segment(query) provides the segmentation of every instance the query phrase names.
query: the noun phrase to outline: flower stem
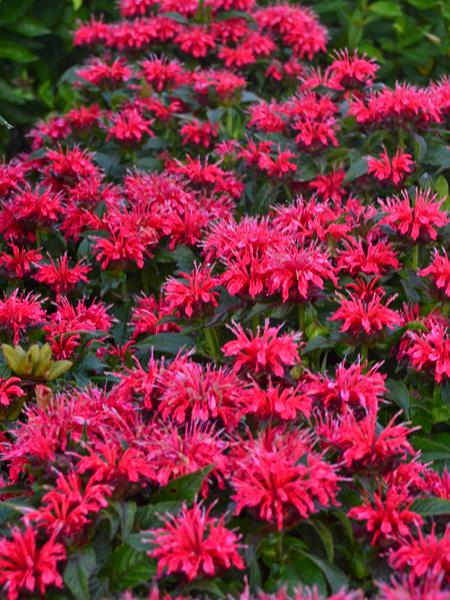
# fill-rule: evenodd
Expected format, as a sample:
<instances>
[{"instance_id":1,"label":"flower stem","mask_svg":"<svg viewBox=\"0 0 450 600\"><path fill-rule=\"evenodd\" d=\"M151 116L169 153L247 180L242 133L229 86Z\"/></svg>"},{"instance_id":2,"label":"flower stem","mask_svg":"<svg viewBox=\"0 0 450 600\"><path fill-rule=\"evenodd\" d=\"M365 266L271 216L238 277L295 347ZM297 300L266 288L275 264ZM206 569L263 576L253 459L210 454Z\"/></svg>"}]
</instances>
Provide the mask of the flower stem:
<instances>
[{"instance_id":1,"label":"flower stem","mask_svg":"<svg viewBox=\"0 0 450 600\"><path fill-rule=\"evenodd\" d=\"M298 323L299 329L303 334L305 331L305 305L303 302L298 305Z\"/></svg>"},{"instance_id":2,"label":"flower stem","mask_svg":"<svg viewBox=\"0 0 450 600\"><path fill-rule=\"evenodd\" d=\"M417 271L419 266L419 244L415 244L412 249L412 255L411 266L414 271Z\"/></svg>"},{"instance_id":3,"label":"flower stem","mask_svg":"<svg viewBox=\"0 0 450 600\"><path fill-rule=\"evenodd\" d=\"M367 362L368 358L368 345L366 344L362 344L361 347L361 364L363 364L363 365Z\"/></svg>"},{"instance_id":4,"label":"flower stem","mask_svg":"<svg viewBox=\"0 0 450 600\"><path fill-rule=\"evenodd\" d=\"M220 345L217 334L216 330L213 328L204 327L204 332L209 352L214 361L218 362L220 354Z\"/></svg>"}]
</instances>

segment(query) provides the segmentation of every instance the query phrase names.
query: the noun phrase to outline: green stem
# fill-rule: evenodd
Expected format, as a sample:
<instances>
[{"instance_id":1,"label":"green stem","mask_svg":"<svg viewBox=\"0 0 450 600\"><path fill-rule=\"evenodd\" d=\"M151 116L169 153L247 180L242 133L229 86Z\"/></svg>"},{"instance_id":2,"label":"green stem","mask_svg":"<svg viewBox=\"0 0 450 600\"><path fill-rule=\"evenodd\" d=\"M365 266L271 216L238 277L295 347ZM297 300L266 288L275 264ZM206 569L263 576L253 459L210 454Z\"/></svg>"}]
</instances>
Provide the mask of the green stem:
<instances>
[{"instance_id":1,"label":"green stem","mask_svg":"<svg viewBox=\"0 0 450 600\"><path fill-rule=\"evenodd\" d=\"M298 322L299 330L303 333L305 333L305 305L303 302L298 305Z\"/></svg>"},{"instance_id":2,"label":"green stem","mask_svg":"<svg viewBox=\"0 0 450 600\"><path fill-rule=\"evenodd\" d=\"M361 364L363 365L367 362L368 358L368 345L366 344L362 344L361 347Z\"/></svg>"},{"instance_id":3,"label":"green stem","mask_svg":"<svg viewBox=\"0 0 450 600\"><path fill-rule=\"evenodd\" d=\"M148 274L144 265L144 267L141 271L141 277L142 287L145 294L148 295L150 292L150 288L148 278Z\"/></svg>"},{"instance_id":4,"label":"green stem","mask_svg":"<svg viewBox=\"0 0 450 600\"><path fill-rule=\"evenodd\" d=\"M204 332L206 340L210 354L214 361L218 362L220 354L220 346L218 338L217 333L214 328L210 328L204 327Z\"/></svg>"},{"instance_id":5,"label":"green stem","mask_svg":"<svg viewBox=\"0 0 450 600\"><path fill-rule=\"evenodd\" d=\"M128 300L128 294L127 281L126 274L124 274L124 276L122 280L121 281L121 286L120 284L122 300L125 304Z\"/></svg>"},{"instance_id":6,"label":"green stem","mask_svg":"<svg viewBox=\"0 0 450 600\"><path fill-rule=\"evenodd\" d=\"M419 244L415 244L412 249L412 253L411 266L413 271L417 271L419 267Z\"/></svg>"},{"instance_id":7,"label":"green stem","mask_svg":"<svg viewBox=\"0 0 450 600\"><path fill-rule=\"evenodd\" d=\"M255 334L256 334L260 323L260 319L258 315L257 315L253 317L252 322L252 329Z\"/></svg>"},{"instance_id":8,"label":"green stem","mask_svg":"<svg viewBox=\"0 0 450 600\"><path fill-rule=\"evenodd\" d=\"M36 249L40 249L41 245L41 233L39 229L40 228L36 228L35 232L36 244Z\"/></svg>"}]
</instances>

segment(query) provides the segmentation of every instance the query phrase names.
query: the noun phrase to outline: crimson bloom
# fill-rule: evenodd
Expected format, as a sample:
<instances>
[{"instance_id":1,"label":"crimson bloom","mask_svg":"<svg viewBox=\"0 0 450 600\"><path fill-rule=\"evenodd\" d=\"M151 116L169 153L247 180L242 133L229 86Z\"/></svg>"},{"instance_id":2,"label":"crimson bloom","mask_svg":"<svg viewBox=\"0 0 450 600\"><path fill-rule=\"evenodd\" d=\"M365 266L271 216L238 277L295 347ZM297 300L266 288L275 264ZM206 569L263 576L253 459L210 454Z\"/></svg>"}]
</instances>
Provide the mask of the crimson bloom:
<instances>
[{"instance_id":1,"label":"crimson bloom","mask_svg":"<svg viewBox=\"0 0 450 600\"><path fill-rule=\"evenodd\" d=\"M0 405L7 406L14 400L17 398L23 397L25 394L24 390L17 384L22 380L16 377L11 377L7 379L0 378Z\"/></svg>"},{"instance_id":2,"label":"crimson bloom","mask_svg":"<svg viewBox=\"0 0 450 600\"><path fill-rule=\"evenodd\" d=\"M224 355L234 357L234 371L240 371L243 367L256 373L262 372L282 377L286 366L291 366L299 361L298 348L299 335L295 334L279 334L281 326L271 327L267 319L262 329L259 325L256 334L252 332L245 333L241 325L236 323L231 327L236 339L226 343L223 347Z\"/></svg>"},{"instance_id":3,"label":"crimson bloom","mask_svg":"<svg viewBox=\"0 0 450 600\"><path fill-rule=\"evenodd\" d=\"M257 439L240 440L231 458L233 469L231 484L234 490L233 498L236 503L236 514L241 513L244 508L258 510L260 518L270 522L275 522L279 531L291 519L296 520L298 515L305 519L311 514L317 512L321 506L337 505L336 497L339 479L334 466L326 462L321 454L314 451L312 443L308 435L297 430L292 432L281 429L269 429L260 434Z\"/></svg>"},{"instance_id":4,"label":"crimson bloom","mask_svg":"<svg viewBox=\"0 0 450 600\"><path fill-rule=\"evenodd\" d=\"M367 532L372 533L372 545L376 545L379 540L397 539L410 533L412 526L420 526L424 523L421 516L410 509L413 501L406 490L391 486L386 489L385 494L380 490L374 493L373 502L367 497L362 505L352 508L348 513L348 517L361 521L366 521Z\"/></svg>"},{"instance_id":5,"label":"crimson bloom","mask_svg":"<svg viewBox=\"0 0 450 600\"><path fill-rule=\"evenodd\" d=\"M382 332L387 328L392 328L400 324L400 315L388 306L395 300L396 296L393 296L383 303L382 298L385 292L378 287L378 293L371 294L368 298L364 298L359 295L350 292L347 298L341 294L336 294L340 302L340 306L337 310L329 319L333 321L342 320L341 331L352 336L356 336L371 337Z\"/></svg>"},{"instance_id":6,"label":"crimson bloom","mask_svg":"<svg viewBox=\"0 0 450 600\"><path fill-rule=\"evenodd\" d=\"M216 289L220 280L211 274L211 268L195 265L194 270L190 273L180 273L180 279L169 278L164 285L163 290L168 312L172 312L178 309L183 310L187 317L191 317L200 313L209 306L215 308L218 304L217 300L219 293Z\"/></svg>"},{"instance_id":7,"label":"crimson bloom","mask_svg":"<svg viewBox=\"0 0 450 600\"><path fill-rule=\"evenodd\" d=\"M400 197L396 196L378 201L385 215L380 223L391 226L397 233L410 238L415 241L419 239L426 241L430 239L435 240L437 236L437 229L445 226L448 222L448 218L446 213L440 208L444 200L437 200L437 196L432 194L430 190L424 191L416 188L414 199L409 195L407 191L403 190Z\"/></svg>"},{"instance_id":8,"label":"crimson bloom","mask_svg":"<svg viewBox=\"0 0 450 600\"><path fill-rule=\"evenodd\" d=\"M79 261L72 267L69 266L69 259L67 253L65 253L54 261L51 257L49 264L42 264L38 265L36 274L33 276L38 282L43 283L54 289L58 297L61 293L65 294L76 286L80 282L88 283L87 275L91 270L91 268Z\"/></svg>"},{"instance_id":9,"label":"crimson bloom","mask_svg":"<svg viewBox=\"0 0 450 600\"><path fill-rule=\"evenodd\" d=\"M13 342L15 345L19 343L21 333L27 329L34 327L44 322L46 318L46 314L41 305L41 300L39 295L35 294L20 294L17 288L13 293L8 296L4 292L4 298L0 302L0 327L13 331Z\"/></svg>"},{"instance_id":10,"label":"crimson bloom","mask_svg":"<svg viewBox=\"0 0 450 600\"><path fill-rule=\"evenodd\" d=\"M63 580L57 569L59 562L65 559L66 555L65 549L61 543L55 543L53 536L43 544L39 544L36 531L28 525L23 533L17 528L12 530L12 539L0 538L0 584L5 586L8 600L16 600L26 594L32 594L38 592L43 595L48 587L55 586L59 588L63 587Z\"/></svg>"},{"instance_id":11,"label":"crimson bloom","mask_svg":"<svg viewBox=\"0 0 450 600\"><path fill-rule=\"evenodd\" d=\"M380 181L386 181L391 182L395 185L399 185L406 175L412 172L414 163L411 154L402 152L399 147L391 160L385 148L378 158L369 157L367 162L368 166L368 173L373 173L376 178Z\"/></svg>"},{"instance_id":12,"label":"crimson bloom","mask_svg":"<svg viewBox=\"0 0 450 600\"><path fill-rule=\"evenodd\" d=\"M149 554L158 561L158 575L177 573L183 573L189 580L193 580L200 576L211 577L223 569L233 568L244 569L244 564L238 552L240 547L239 536L225 527L223 518L217 519L210 516L210 510L205 510L196 502L190 510L184 504L179 515L166 518L164 527L150 531L154 548Z\"/></svg>"},{"instance_id":13,"label":"crimson bloom","mask_svg":"<svg viewBox=\"0 0 450 600\"><path fill-rule=\"evenodd\" d=\"M433 260L429 266L419 271L418 275L423 277L430 276L436 288L441 291L443 295L450 299L450 261L445 250L443 250L442 256L436 248L434 250Z\"/></svg>"},{"instance_id":14,"label":"crimson bloom","mask_svg":"<svg viewBox=\"0 0 450 600\"><path fill-rule=\"evenodd\" d=\"M403 570L409 567L412 573L419 578L427 575L432 576L441 576L445 578L447 582L450 582L450 526L448 526L440 539L436 536L434 526L432 531L427 535L423 533L419 528L417 531L417 539L410 535L401 540L401 544L399 548L391 552L389 556L389 563L394 569Z\"/></svg>"}]
</instances>

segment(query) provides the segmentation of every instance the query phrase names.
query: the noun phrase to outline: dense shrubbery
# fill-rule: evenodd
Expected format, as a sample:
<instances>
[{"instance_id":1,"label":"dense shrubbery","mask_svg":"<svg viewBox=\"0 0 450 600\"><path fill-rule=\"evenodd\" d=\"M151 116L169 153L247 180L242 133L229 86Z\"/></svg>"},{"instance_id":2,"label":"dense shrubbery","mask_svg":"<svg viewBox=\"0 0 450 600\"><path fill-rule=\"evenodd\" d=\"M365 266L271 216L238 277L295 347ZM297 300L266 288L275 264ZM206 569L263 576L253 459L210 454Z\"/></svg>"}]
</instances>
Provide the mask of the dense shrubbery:
<instances>
[{"instance_id":1,"label":"dense shrubbery","mask_svg":"<svg viewBox=\"0 0 450 600\"><path fill-rule=\"evenodd\" d=\"M71 74L75 100L71 109L39 123L30 134L32 150L1 166L1 275L5 291L0 303L3 360L0 384L2 486L1 495L0 581L9 599L39 594L49 598L156 598L217 597L357 600L373 597L383 600L449 600L449 546L450 478L445 466L450 452L449 413L450 342L448 332L450 289L448 187L444 171L449 168L448 131L450 87L447 79L421 87L403 84L390 89L377 80L378 65L368 57L344 51L333 54L323 70L311 62L327 49L327 30L310 9L292 5L258 6L251 0L161 1L121 0L122 21L109 24L95 18L76 29L75 45L92 49L93 56Z\"/></svg>"},{"instance_id":2,"label":"dense shrubbery","mask_svg":"<svg viewBox=\"0 0 450 600\"><path fill-rule=\"evenodd\" d=\"M0 153L13 152L15 148L23 149L23 134L37 118L42 116L51 110L64 109L73 101L70 85L58 82L65 70L80 58L80 54L72 51L71 33L78 17L87 17L91 11L103 12L111 3L100 0L3 0L0 4L0 115L12 126L8 128L5 123L0 129Z\"/></svg>"}]
</instances>

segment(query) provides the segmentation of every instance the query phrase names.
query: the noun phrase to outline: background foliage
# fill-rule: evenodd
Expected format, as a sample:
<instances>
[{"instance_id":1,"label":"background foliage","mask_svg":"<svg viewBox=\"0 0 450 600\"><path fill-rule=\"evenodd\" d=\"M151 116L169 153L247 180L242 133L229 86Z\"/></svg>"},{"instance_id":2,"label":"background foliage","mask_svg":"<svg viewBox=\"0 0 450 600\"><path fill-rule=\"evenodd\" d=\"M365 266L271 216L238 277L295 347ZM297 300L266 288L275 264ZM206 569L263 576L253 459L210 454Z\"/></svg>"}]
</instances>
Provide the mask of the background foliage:
<instances>
[{"instance_id":1,"label":"background foliage","mask_svg":"<svg viewBox=\"0 0 450 600\"><path fill-rule=\"evenodd\" d=\"M0 128L0 151L11 155L23 146L25 132L36 120L52 110L64 110L71 99L71 88L69 84L58 84L61 75L79 59L79 53L72 48L72 32L78 19L87 19L93 11L96 15L114 7L114 3L106 0L0 0L0 115L13 126L9 128L4 126Z\"/></svg>"}]
</instances>

